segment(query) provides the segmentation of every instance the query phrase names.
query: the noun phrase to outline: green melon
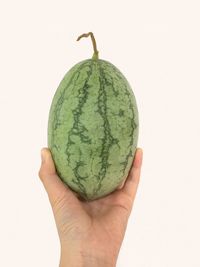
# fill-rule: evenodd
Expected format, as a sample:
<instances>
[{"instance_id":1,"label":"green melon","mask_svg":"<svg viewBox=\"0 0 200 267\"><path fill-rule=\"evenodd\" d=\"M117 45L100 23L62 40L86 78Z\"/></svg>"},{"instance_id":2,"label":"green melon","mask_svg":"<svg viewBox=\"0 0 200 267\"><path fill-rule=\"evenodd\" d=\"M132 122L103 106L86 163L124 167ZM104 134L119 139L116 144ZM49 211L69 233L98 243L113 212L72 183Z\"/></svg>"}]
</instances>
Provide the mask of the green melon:
<instances>
[{"instance_id":1,"label":"green melon","mask_svg":"<svg viewBox=\"0 0 200 267\"><path fill-rule=\"evenodd\" d=\"M115 190L123 181L127 176L131 166L136 150L138 138L138 111L135 97L130 85L122 73L112 64L105 60L99 59L95 41L92 33L81 35L78 40L83 37L91 36L94 48L94 54L92 59L87 59L80 62L74 66L67 72L56 91L50 108L48 126L48 146L51 152L56 168L58 174L63 182L67 184L72 190L76 192L83 198L87 200L93 200L107 195Z\"/></svg>"}]
</instances>

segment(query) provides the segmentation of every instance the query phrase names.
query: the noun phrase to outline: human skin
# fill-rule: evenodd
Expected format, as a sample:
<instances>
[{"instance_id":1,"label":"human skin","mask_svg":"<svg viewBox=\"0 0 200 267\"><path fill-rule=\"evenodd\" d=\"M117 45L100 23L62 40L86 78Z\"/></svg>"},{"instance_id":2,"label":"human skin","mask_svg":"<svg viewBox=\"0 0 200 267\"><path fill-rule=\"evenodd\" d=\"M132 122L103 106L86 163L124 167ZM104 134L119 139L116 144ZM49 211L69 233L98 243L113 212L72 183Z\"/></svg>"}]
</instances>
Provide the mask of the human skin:
<instances>
[{"instance_id":1,"label":"human skin","mask_svg":"<svg viewBox=\"0 0 200 267\"><path fill-rule=\"evenodd\" d=\"M46 190L53 212L57 228L61 246L60 267L112 267L116 266L117 259L119 252L125 233L128 221L132 208L136 194L139 182L141 170L143 153L142 148L137 148L133 162L127 178L119 188L107 196L93 201L86 201L82 199L65 184L61 180L57 174L50 150L44 147L41 151L42 162L39 172L39 176Z\"/></svg>"}]
</instances>

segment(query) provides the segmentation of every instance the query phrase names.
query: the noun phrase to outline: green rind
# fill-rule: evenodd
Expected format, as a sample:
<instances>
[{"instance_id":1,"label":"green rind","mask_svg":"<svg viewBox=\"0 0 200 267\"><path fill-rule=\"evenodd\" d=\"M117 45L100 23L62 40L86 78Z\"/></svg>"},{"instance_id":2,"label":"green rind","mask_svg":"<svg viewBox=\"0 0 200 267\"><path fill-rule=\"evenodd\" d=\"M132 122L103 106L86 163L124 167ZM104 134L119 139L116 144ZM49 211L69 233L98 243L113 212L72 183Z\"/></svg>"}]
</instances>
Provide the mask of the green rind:
<instances>
[{"instance_id":1,"label":"green rind","mask_svg":"<svg viewBox=\"0 0 200 267\"><path fill-rule=\"evenodd\" d=\"M77 192L84 198L88 200L96 199L106 195L115 190L127 176L131 166L137 145L139 125L137 104L132 90L128 82L124 76L114 65L107 61L103 60L98 60L88 59L80 62L70 69L61 82L54 96L50 110L48 125L48 146L51 150L57 171L61 179L72 189Z\"/></svg>"}]
</instances>

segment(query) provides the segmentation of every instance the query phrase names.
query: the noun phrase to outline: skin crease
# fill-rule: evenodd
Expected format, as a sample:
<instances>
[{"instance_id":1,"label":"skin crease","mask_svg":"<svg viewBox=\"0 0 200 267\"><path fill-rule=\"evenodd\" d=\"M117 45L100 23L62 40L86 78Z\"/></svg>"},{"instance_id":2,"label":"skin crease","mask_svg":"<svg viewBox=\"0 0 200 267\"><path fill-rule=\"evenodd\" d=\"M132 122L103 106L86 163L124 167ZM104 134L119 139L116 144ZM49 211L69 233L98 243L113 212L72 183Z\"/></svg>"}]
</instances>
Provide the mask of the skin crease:
<instances>
[{"instance_id":1,"label":"skin crease","mask_svg":"<svg viewBox=\"0 0 200 267\"><path fill-rule=\"evenodd\" d=\"M44 147L41 151L42 161L39 172L39 176L46 190L53 212L60 240L61 248L60 267L111 267L116 266L117 259L119 252L125 233L128 221L136 194L139 182L141 170L143 153L142 148L137 148L131 169L127 178L117 190L105 197L95 200L89 202L79 199L78 195L71 190L61 181L56 172L54 163L49 149Z\"/></svg>"}]
</instances>

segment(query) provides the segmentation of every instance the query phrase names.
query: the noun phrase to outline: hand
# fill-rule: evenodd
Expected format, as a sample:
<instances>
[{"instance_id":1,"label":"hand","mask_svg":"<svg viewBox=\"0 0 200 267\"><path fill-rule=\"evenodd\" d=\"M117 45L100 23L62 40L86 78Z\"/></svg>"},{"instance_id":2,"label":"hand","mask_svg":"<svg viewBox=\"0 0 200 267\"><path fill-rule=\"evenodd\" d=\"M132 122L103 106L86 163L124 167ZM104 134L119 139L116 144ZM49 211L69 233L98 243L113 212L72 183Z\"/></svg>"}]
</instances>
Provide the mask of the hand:
<instances>
[{"instance_id":1,"label":"hand","mask_svg":"<svg viewBox=\"0 0 200 267\"><path fill-rule=\"evenodd\" d=\"M124 236L129 216L132 208L138 185L140 176L142 161L142 149L138 148L136 152L132 167L124 184L108 196L95 200L89 202L80 200L76 194L65 185L57 175L53 160L49 149L43 148L41 152L42 158L41 167L39 171L39 175L47 192L52 208L60 240L61 248L61 254L60 267L98 266L107 267L112 267L116 265L118 255Z\"/></svg>"}]
</instances>

